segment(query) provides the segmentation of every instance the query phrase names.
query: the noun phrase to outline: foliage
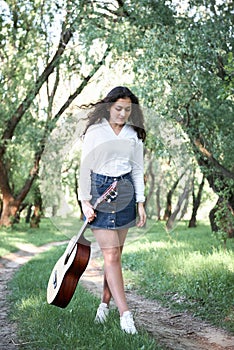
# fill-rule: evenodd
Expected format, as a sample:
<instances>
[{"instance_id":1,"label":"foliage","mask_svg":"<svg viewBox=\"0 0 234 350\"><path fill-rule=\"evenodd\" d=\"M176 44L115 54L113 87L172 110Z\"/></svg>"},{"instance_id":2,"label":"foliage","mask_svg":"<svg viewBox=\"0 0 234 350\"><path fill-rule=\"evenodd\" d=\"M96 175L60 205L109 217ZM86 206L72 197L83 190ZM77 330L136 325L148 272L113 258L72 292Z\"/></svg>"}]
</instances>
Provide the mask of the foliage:
<instances>
[{"instance_id":1,"label":"foliage","mask_svg":"<svg viewBox=\"0 0 234 350\"><path fill-rule=\"evenodd\" d=\"M233 91L232 87L233 75L231 59L233 47L232 16L229 12L231 2L219 5L213 3L208 5L205 1L202 8L200 1L194 1L189 9L177 15L176 23L172 26L162 27L156 25L145 32L141 42L141 51L136 47L135 64L136 77L141 85L139 91L147 105L157 110L158 114L177 121L188 135L199 164L200 158L204 158L202 170L208 178L210 174L221 172L223 177L227 178L227 183L233 176L233 140L232 133L234 120L233 115ZM219 190L224 190L222 184ZM207 159L210 165L206 166ZM227 186L231 187L231 182Z\"/></svg>"},{"instance_id":2,"label":"foliage","mask_svg":"<svg viewBox=\"0 0 234 350\"><path fill-rule=\"evenodd\" d=\"M41 155L45 147L45 143L59 118L81 92L103 63L109 52L109 44L100 46L103 37L107 39L107 33L113 29L111 18L117 10L116 8L106 16L100 16L100 12L105 11L111 5L107 3L104 7L98 1L95 5L82 1L76 2L69 0L58 3L46 1L31 2L26 0L21 0L16 3L13 1L3 2L2 15L0 25L2 34L0 38L3 51L1 57L1 111L2 117L0 123L0 147L1 177L0 186L3 197L8 199L3 200L3 218L0 224L8 224L7 216L13 215L27 195L38 172ZM9 203L9 197L12 202L11 207ZM99 43L94 44L97 38ZM90 18L89 14L94 14ZM67 113L68 120L70 115Z\"/></svg>"},{"instance_id":3,"label":"foliage","mask_svg":"<svg viewBox=\"0 0 234 350\"><path fill-rule=\"evenodd\" d=\"M157 23L145 30L143 35L139 37L134 49L134 62L136 78L140 85L139 90L141 97L148 107L154 108L158 115L175 122L180 125L189 139L190 147L202 171L214 192L223 200L227 201L233 212L234 205L233 168L233 128L234 124L233 95L233 28L232 1L221 2L193 1L182 7L174 6L174 22L162 26ZM220 222L225 219L220 211ZM229 191L228 195L224 198L223 193Z\"/></svg>"},{"instance_id":4,"label":"foliage","mask_svg":"<svg viewBox=\"0 0 234 350\"><path fill-rule=\"evenodd\" d=\"M228 238L233 238L232 233L234 225L234 217L230 207L227 201L225 201L220 203L217 211L215 214L215 222L218 228L217 232L216 233L217 236L224 244L226 247L226 242Z\"/></svg>"},{"instance_id":5,"label":"foliage","mask_svg":"<svg viewBox=\"0 0 234 350\"><path fill-rule=\"evenodd\" d=\"M7 184L13 198L22 200L30 186L25 188L27 181L31 185L37 174L46 140L56 124L71 120L76 108L74 101L85 89L90 82L93 87L101 80L105 80L110 71L120 79L123 70L133 70L135 74L133 90L151 111L147 117L147 126L149 133L146 144L147 160L154 163L156 158L163 160L170 157L181 173L188 161L194 164L194 156L213 190L221 197L229 190L227 201L233 207L233 124L233 22L231 1L217 1L193 0L181 7L179 2L159 0L127 1L85 1L63 0L59 2L21 0L17 2L4 0L0 25L1 33L0 38L2 50L1 58L0 91L1 98L0 143L0 159L2 163L1 189ZM125 63L120 73L117 63L121 61Z\"/></svg>"}]
</instances>

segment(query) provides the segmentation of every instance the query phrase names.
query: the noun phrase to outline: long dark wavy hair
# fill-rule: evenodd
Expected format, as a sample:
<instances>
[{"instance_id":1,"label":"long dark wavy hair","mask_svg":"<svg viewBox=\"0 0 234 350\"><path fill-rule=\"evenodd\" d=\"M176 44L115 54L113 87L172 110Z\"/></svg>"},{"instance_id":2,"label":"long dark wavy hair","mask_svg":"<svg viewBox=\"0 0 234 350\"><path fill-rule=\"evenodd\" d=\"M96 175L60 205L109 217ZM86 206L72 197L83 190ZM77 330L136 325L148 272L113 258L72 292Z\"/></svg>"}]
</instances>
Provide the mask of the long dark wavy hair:
<instances>
[{"instance_id":1,"label":"long dark wavy hair","mask_svg":"<svg viewBox=\"0 0 234 350\"><path fill-rule=\"evenodd\" d=\"M146 133L144 125L144 120L143 113L139 104L138 98L126 87L120 86L114 88L102 99L97 102L98 103L91 104L87 107L94 107L92 111L88 115L88 123L84 132L84 135L87 130L91 125L96 124L101 122L104 117L109 121L110 115L109 110L112 105L119 99L131 98L132 105L132 109L128 121L132 127L137 133L138 138L144 141L146 137Z\"/></svg>"}]
</instances>

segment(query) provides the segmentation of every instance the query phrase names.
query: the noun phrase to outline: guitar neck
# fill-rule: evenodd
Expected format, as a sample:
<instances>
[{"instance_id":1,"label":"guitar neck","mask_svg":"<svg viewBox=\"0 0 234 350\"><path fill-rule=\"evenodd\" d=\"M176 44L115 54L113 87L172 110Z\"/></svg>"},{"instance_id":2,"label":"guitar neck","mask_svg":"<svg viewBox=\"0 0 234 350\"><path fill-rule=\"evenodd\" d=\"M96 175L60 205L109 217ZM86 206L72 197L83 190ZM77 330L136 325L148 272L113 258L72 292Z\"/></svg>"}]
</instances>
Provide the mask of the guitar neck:
<instances>
[{"instance_id":1,"label":"guitar neck","mask_svg":"<svg viewBox=\"0 0 234 350\"><path fill-rule=\"evenodd\" d=\"M71 252L73 250L76 244L79 240L82 235L85 231L88 224L88 220L86 218L82 226L79 231L74 240L74 242L71 248ZM99 198L98 201L97 199L93 207L94 209L95 210L100 202Z\"/></svg>"},{"instance_id":2,"label":"guitar neck","mask_svg":"<svg viewBox=\"0 0 234 350\"><path fill-rule=\"evenodd\" d=\"M72 243L72 244L67 252L64 263L66 264L74 249L80 238L84 232L87 226L88 222L88 220L86 219L83 224L77 235L76 235L74 239L71 239Z\"/></svg>"},{"instance_id":3,"label":"guitar neck","mask_svg":"<svg viewBox=\"0 0 234 350\"><path fill-rule=\"evenodd\" d=\"M85 231L88 224L88 220L86 219L83 224L78 233L76 236L74 243L75 244L76 244L81 236Z\"/></svg>"}]
</instances>

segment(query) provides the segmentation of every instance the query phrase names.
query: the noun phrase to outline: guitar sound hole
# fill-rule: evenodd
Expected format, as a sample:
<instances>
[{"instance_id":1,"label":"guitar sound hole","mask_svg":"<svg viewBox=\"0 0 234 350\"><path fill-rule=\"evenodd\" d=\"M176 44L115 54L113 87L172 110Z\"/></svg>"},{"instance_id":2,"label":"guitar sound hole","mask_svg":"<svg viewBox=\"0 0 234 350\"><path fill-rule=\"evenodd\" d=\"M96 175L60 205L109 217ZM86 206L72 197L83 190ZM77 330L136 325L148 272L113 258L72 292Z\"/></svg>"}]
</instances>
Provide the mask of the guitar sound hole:
<instances>
[{"instance_id":1,"label":"guitar sound hole","mask_svg":"<svg viewBox=\"0 0 234 350\"><path fill-rule=\"evenodd\" d=\"M53 284L55 290L57 286L57 269L54 273Z\"/></svg>"}]
</instances>

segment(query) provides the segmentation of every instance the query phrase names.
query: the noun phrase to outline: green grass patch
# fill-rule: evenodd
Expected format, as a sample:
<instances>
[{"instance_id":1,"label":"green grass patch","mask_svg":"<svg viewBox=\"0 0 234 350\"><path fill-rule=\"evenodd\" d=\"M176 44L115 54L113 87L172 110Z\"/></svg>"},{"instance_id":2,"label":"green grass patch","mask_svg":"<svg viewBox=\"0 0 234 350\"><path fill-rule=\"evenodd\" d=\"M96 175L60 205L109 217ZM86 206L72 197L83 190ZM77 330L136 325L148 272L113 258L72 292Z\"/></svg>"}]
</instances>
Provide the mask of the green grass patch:
<instances>
[{"instance_id":1,"label":"green grass patch","mask_svg":"<svg viewBox=\"0 0 234 350\"><path fill-rule=\"evenodd\" d=\"M226 252L221 242L211 232L208 224L200 223L196 229L188 229L186 223L179 223L171 233L166 231L163 223L157 223L149 222L146 229L131 229L127 238L123 256L123 269L127 288L132 289L149 298L157 300L176 311L187 311L215 325L234 333L234 240L228 240ZM120 329L119 324L118 312L113 310L110 318L105 326L94 325L93 321L99 300L79 286L69 306L65 309L61 309L48 305L46 301L46 291L48 279L52 269L59 256L63 253L65 246L53 248L48 252L41 254L21 268L17 273L10 285L12 292L11 298L13 307L12 314L19 326L21 338L25 344L22 349L38 349L42 350L75 349L160 349L150 337L142 330L136 337L123 334ZM27 226L21 224L11 230L0 230L1 251L9 252L17 249L18 243L31 243L39 245L55 241L61 241L69 238L63 234L48 220L43 220L39 230L31 229ZM92 233L88 230L85 235L89 239L93 240ZM76 222L78 230L82 222Z\"/></svg>"},{"instance_id":2,"label":"green grass patch","mask_svg":"<svg viewBox=\"0 0 234 350\"><path fill-rule=\"evenodd\" d=\"M183 223L179 224L173 232L169 233L164 230L163 226L159 223L152 226L144 237L141 236L138 242L127 244L125 248L125 253L123 256L123 265L125 277L128 287L135 289L141 294L151 299L158 299L163 305L168 306L178 311L188 311L194 315L209 321L213 324L234 332L234 244L233 240L229 240L226 252L221 243L211 232L209 226L203 224L195 229L187 229Z\"/></svg>"},{"instance_id":3,"label":"green grass patch","mask_svg":"<svg viewBox=\"0 0 234 350\"><path fill-rule=\"evenodd\" d=\"M27 349L40 350L65 350L82 349L107 350L111 349L116 350L124 349L141 350L158 350L163 349L156 345L154 340L148 336L144 330L140 330L139 335L127 335L120 330L118 310L112 309L110 317L105 325L98 325L94 324L95 313L100 300L92 295L79 285L70 303L67 308L63 309L47 304L46 299L46 290L49 277L54 264L64 251L64 246L53 248L47 252L39 255L21 268L10 283L10 287L12 291L11 299L12 303L12 317L19 325L19 338L24 345L21 347L25 350Z\"/></svg>"}]
</instances>

